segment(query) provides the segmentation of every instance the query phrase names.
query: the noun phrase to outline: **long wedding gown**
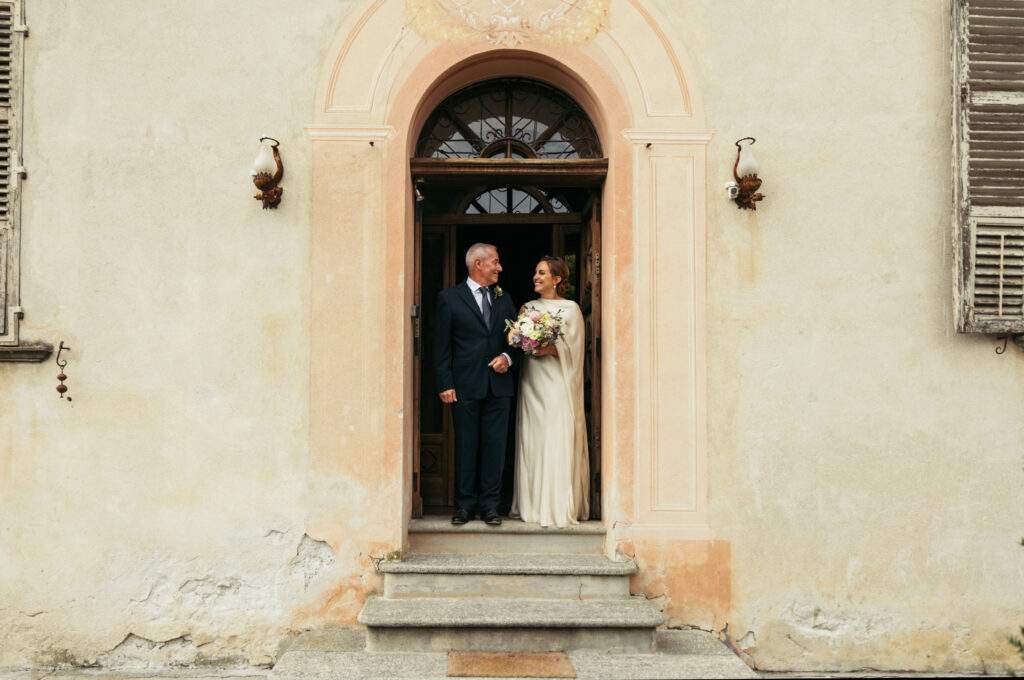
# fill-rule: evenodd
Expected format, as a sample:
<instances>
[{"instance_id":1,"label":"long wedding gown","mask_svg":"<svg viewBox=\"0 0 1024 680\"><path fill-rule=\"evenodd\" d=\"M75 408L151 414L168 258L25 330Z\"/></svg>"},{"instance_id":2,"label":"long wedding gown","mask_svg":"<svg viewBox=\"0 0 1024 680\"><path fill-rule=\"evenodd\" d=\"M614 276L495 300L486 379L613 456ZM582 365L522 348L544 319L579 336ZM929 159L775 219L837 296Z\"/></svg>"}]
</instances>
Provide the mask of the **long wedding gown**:
<instances>
[{"instance_id":1,"label":"long wedding gown","mask_svg":"<svg viewBox=\"0 0 1024 680\"><path fill-rule=\"evenodd\" d=\"M564 332L557 342L558 356L524 357L518 405L514 491L511 516L546 526L564 527L589 518L589 466L587 436L583 400L585 329L581 311L575 302L568 300L548 300L540 298L527 303L525 307L553 313L561 309Z\"/></svg>"}]
</instances>

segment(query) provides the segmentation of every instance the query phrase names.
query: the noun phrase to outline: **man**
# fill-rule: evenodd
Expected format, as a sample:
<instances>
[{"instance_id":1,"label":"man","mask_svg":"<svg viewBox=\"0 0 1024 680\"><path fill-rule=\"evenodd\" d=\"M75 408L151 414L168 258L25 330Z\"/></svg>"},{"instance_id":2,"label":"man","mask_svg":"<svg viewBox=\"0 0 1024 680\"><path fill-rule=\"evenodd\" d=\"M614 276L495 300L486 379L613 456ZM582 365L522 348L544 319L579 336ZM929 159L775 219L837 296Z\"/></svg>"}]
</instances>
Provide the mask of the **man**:
<instances>
[{"instance_id":1,"label":"man","mask_svg":"<svg viewBox=\"0 0 1024 680\"><path fill-rule=\"evenodd\" d=\"M489 526L502 524L497 509L501 491L510 403L514 388L513 378L509 370L514 357L522 359L522 351L507 345L504 321L516 318L516 309L510 297L495 286L502 270L497 251L493 245L478 243L469 248L466 256L467 280L440 293L437 303L434 355L436 377L442 403L451 404L455 431L456 512L451 521L458 526L470 521L478 507L482 518Z\"/></svg>"}]
</instances>

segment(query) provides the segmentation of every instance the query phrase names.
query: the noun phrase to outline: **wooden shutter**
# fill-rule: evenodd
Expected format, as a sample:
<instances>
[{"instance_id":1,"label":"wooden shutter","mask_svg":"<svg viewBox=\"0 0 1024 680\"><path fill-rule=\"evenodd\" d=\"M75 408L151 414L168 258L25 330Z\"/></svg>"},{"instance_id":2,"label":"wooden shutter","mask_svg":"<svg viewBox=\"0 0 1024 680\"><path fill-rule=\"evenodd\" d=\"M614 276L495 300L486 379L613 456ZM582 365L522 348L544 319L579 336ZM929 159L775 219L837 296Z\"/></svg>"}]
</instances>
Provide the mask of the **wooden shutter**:
<instances>
[{"instance_id":1,"label":"wooden shutter","mask_svg":"<svg viewBox=\"0 0 1024 680\"><path fill-rule=\"evenodd\" d=\"M956 224L955 257L957 329L962 332L1024 333L1024 0L953 0L954 48L953 52L957 91L954 99Z\"/></svg>"},{"instance_id":2,"label":"wooden shutter","mask_svg":"<svg viewBox=\"0 0 1024 680\"><path fill-rule=\"evenodd\" d=\"M20 247L20 225L19 154L21 146L23 47L25 29L22 18L20 1L0 1L0 313L0 345L14 345L18 343L16 322L13 316L14 310L20 303L20 269L19 265Z\"/></svg>"}]
</instances>

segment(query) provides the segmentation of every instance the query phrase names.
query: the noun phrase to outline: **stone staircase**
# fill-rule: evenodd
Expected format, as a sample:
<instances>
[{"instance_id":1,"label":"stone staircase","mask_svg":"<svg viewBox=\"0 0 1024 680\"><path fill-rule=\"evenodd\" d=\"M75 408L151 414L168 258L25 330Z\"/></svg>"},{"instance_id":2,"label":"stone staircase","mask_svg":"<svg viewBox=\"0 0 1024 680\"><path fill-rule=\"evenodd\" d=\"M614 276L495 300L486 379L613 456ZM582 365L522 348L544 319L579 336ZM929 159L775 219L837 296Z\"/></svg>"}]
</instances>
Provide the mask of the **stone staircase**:
<instances>
[{"instance_id":1,"label":"stone staircase","mask_svg":"<svg viewBox=\"0 0 1024 680\"><path fill-rule=\"evenodd\" d=\"M477 520L456 528L445 517L413 520L410 527L411 554L402 560L380 563L385 577L384 595L368 599L358 619L367 629L367 652L444 652L452 650L526 652L597 650L612 653L651 653L655 647L655 629L664 621L661 613L644 598L629 594L629 576L637 570L633 561L614 562L603 555L604 527L600 522L587 522L564 529L547 529L517 521L506 521L501 527L490 527Z\"/></svg>"},{"instance_id":2,"label":"stone staircase","mask_svg":"<svg viewBox=\"0 0 1024 680\"><path fill-rule=\"evenodd\" d=\"M588 522L559 531L509 520L497 528L476 521L454 528L446 516L413 520L409 528L411 551L403 560L380 563L385 579L384 594L369 599L358 617L364 628L326 628L304 632L291 641L271 671L268 680L441 680L466 674L456 668L457 657L490 656L508 657L502 677L518 677L523 663L541 663L537 657L561 656L578 680L660 680L684 678L749 678L758 676L711 633L693 630L657 630L663 615L644 598L629 595L629 577L637 568L632 561L612 561L604 555L605 530L600 522Z\"/></svg>"}]
</instances>

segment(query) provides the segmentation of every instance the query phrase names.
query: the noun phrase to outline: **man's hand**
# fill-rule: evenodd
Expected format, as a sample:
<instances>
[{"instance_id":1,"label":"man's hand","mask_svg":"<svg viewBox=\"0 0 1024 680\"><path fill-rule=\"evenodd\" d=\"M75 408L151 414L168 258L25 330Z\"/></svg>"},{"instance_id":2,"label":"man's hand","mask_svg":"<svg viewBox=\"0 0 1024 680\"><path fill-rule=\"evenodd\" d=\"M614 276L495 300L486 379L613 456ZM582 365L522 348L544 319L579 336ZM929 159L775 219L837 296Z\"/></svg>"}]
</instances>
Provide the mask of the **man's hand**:
<instances>
[{"instance_id":1,"label":"man's hand","mask_svg":"<svg viewBox=\"0 0 1024 680\"><path fill-rule=\"evenodd\" d=\"M499 355L490 361L488 365L491 368L497 373L502 374L507 373L509 369L509 361L505 355Z\"/></svg>"},{"instance_id":2,"label":"man's hand","mask_svg":"<svg viewBox=\"0 0 1024 680\"><path fill-rule=\"evenodd\" d=\"M440 398L443 403L449 404L457 402L456 392L454 389L450 389L444 391L439 394Z\"/></svg>"}]
</instances>

